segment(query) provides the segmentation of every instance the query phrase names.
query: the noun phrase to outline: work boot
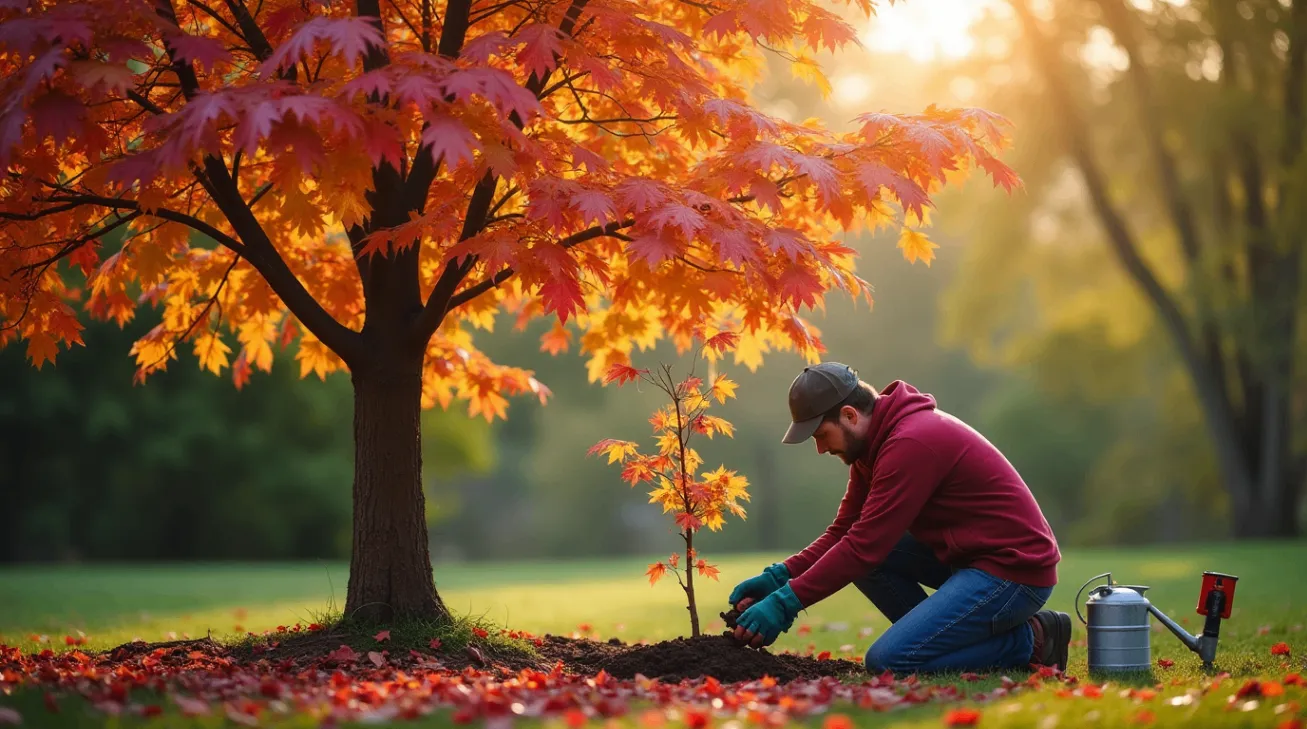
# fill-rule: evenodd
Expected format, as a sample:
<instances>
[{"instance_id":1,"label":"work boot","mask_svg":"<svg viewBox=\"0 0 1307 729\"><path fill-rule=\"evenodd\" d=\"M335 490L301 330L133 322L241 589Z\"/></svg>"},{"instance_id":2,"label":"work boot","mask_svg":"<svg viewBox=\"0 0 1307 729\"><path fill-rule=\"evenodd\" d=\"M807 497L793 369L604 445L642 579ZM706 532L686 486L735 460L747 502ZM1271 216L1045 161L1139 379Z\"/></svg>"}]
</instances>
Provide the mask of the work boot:
<instances>
[{"instance_id":1,"label":"work boot","mask_svg":"<svg viewBox=\"0 0 1307 729\"><path fill-rule=\"evenodd\" d=\"M1068 613L1048 610L1040 610L1028 620L1034 634L1034 645L1031 662L1038 665L1052 667L1062 671L1066 671L1071 633L1071 621Z\"/></svg>"}]
</instances>

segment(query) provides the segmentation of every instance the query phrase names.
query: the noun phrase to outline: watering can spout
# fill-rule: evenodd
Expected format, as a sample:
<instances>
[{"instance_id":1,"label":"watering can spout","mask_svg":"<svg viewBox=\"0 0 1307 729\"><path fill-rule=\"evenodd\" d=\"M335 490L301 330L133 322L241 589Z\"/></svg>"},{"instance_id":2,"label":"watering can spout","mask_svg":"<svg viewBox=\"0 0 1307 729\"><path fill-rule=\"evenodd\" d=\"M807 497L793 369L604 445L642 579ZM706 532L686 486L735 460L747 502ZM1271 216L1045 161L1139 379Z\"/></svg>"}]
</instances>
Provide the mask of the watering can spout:
<instances>
[{"instance_id":1,"label":"watering can spout","mask_svg":"<svg viewBox=\"0 0 1307 729\"><path fill-rule=\"evenodd\" d=\"M1198 638L1190 634L1179 625L1152 604L1148 604L1148 611L1154 616L1164 625L1183 643L1191 650L1200 653L1200 642Z\"/></svg>"}]
</instances>

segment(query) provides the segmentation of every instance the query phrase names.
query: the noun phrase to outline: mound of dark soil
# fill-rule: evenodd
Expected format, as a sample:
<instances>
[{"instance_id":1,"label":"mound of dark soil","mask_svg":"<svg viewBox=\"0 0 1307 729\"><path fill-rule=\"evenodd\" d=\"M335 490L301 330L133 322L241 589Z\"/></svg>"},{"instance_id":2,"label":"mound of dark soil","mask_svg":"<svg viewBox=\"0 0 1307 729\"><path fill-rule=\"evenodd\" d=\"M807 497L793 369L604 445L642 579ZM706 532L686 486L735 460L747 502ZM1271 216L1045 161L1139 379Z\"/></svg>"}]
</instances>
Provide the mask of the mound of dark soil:
<instances>
[{"instance_id":1,"label":"mound of dark soil","mask_svg":"<svg viewBox=\"0 0 1307 729\"><path fill-rule=\"evenodd\" d=\"M591 676L602 671L618 679L631 679L638 675L671 683L710 676L725 684L771 677L779 683L832 676L857 675L864 670L861 664L841 659L819 660L814 657L752 649L737 644L731 637L719 634L677 639L644 645L623 643L615 638L604 641L545 635L536 649L538 656L493 651L490 646L412 651L407 649L385 650L387 663L402 668L430 659L451 670L471 668L509 675L526 668L549 672L560 662L566 672ZM206 654L228 656L240 663L266 661L287 668L322 664L331 665L342 659L335 654L344 642L352 642L349 635L327 632L289 636L272 643L255 643L228 647L206 639L153 644L133 643L118 647L110 655L117 660L163 648L156 655L194 656L196 651ZM356 653L343 659L367 664L369 647L360 646Z\"/></svg>"},{"instance_id":2,"label":"mound of dark soil","mask_svg":"<svg viewBox=\"0 0 1307 729\"><path fill-rule=\"evenodd\" d=\"M712 676L722 683L756 680L768 676L781 683L799 679L814 679L826 676L840 676L863 671L861 664L843 660L824 660L792 654L777 654L741 646L729 637L721 635L705 635L695 638L680 638L643 646L583 641L552 637L540 651L574 668L583 668L593 673L602 670L617 678L629 679L639 675L668 682Z\"/></svg>"}]
</instances>

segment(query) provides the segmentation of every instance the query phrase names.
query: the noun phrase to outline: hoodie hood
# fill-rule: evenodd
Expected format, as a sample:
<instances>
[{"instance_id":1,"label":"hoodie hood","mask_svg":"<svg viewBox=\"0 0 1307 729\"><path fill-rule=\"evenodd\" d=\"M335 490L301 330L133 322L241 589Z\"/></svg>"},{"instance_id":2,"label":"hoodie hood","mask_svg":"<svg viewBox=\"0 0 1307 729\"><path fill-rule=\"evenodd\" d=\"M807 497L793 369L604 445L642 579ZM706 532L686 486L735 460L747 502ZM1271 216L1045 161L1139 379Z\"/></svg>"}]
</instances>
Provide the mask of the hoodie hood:
<instances>
[{"instance_id":1,"label":"hoodie hood","mask_svg":"<svg viewBox=\"0 0 1307 729\"><path fill-rule=\"evenodd\" d=\"M921 392L911 385L901 380L895 380L885 387L876 398L871 418L867 453L855 463L854 467L862 470L864 475L869 473L880 448L893 433L904 419L917 413L936 410L936 400L932 395Z\"/></svg>"}]
</instances>

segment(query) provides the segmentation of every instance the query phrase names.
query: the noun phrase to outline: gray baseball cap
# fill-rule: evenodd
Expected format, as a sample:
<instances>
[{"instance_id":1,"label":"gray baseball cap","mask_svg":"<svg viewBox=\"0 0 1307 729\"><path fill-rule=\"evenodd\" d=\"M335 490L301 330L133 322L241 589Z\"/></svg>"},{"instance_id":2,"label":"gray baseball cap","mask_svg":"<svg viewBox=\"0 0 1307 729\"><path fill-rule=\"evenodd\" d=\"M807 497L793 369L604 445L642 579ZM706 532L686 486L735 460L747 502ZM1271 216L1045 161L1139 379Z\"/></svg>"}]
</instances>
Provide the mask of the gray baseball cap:
<instances>
[{"instance_id":1,"label":"gray baseball cap","mask_svg":"<svg viewBox=\"0 0 1307 729\"><path fill-rule=\"evenodd\" d=\"M836 362L825 362L806 367L792 382L788 396L792 422L781 442L789 444L801 443L811 437L820 425L824 414L844 400L859 384L858 374L850 366Z\"/></svg>"}]
</instances>

